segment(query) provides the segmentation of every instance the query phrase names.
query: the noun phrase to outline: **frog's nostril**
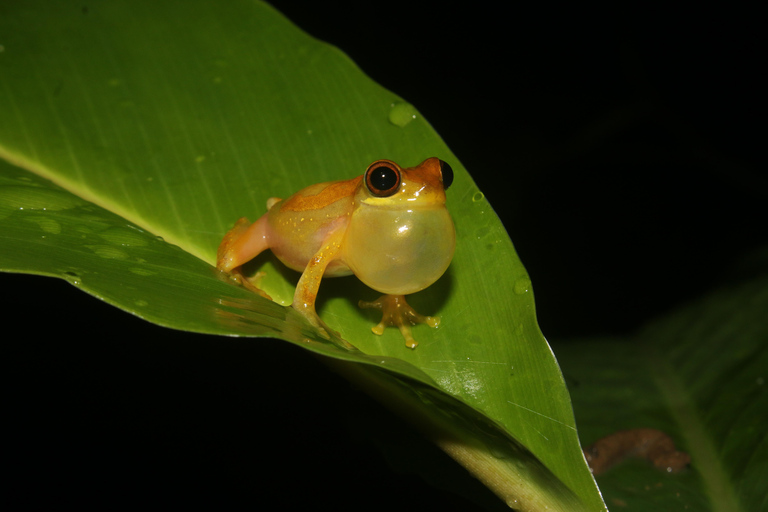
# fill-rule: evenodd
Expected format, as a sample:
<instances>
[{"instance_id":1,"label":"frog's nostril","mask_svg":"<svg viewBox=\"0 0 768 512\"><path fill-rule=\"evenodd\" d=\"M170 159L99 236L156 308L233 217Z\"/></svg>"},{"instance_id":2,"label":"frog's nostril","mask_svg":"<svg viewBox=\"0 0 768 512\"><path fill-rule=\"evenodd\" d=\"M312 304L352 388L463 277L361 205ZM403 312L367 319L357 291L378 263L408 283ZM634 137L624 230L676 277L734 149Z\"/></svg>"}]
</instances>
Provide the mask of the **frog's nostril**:
<instances>
[{"instance_id":1,"label":"frog's nostril","mask_svg":"<svg viewBox=\"0 0 768 512\"><path fill-rule=\"evenodd\" d=\"M452 169L449 164L441 160L440 160L442 179L444 190L447 190L453 182L454 174Z\"/></svg>"}]
</instances>

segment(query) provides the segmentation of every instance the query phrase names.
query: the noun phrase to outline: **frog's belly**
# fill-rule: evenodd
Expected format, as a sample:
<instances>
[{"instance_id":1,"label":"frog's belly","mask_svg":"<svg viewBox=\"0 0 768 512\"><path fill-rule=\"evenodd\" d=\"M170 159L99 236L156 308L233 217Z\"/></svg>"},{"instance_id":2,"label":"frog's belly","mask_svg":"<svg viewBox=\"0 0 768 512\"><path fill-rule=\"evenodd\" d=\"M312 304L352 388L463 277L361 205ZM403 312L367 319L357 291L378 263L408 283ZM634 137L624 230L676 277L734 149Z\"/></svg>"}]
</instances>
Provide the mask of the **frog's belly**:
<instances>
[{"instance_id":1,"label":"frog's belly","mask_svg":"<svg viewBox=\"0 0 768 512\"><path fill-rule=\"evenodd\" d=\"M335 231L344 229L348 221L347 217L339 217L329 222L324 222L310 218L297 223L270 223L268 235L269 239L269 248L282 263L288 267L299 272L303 272L310 260L321 254L321 250ZM327 277L338 277L350 275L353 273L349 266L341 259L335 258L327 266L323 275Z\"/></svg>"}]
</instances>

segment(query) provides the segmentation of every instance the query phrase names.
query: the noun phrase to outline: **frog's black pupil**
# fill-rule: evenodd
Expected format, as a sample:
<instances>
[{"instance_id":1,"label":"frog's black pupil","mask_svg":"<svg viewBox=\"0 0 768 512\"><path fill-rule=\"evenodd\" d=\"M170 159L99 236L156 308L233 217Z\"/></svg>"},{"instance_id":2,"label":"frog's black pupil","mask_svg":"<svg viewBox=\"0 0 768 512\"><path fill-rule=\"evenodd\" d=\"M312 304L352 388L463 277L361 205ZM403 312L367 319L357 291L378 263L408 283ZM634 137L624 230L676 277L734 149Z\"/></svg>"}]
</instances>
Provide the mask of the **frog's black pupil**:
<instances>
[{"instance_id":1,"label":"frog's black pupil","mask_svg":"<svg viewBox=\"0 0 768 512\"><path fill-rule=\"evenodd\" d=\"M453 171L449 164L441 160L440 159L442 178L444 190L447 190L453 181L454 175Z\"/></svg>"},{"instance_id":2,"label":"frog's black pupil","mask_svg":"<svg viewBox=\"0 0 768 512\"><path fill-rule=\"evenodd\" d=\"M370 174L370 185L375 188L375 190L383 192L392 189L397 184L398 176L394 170L385 166L381 166L372 170Z\"/></svg>"}]
</instances>

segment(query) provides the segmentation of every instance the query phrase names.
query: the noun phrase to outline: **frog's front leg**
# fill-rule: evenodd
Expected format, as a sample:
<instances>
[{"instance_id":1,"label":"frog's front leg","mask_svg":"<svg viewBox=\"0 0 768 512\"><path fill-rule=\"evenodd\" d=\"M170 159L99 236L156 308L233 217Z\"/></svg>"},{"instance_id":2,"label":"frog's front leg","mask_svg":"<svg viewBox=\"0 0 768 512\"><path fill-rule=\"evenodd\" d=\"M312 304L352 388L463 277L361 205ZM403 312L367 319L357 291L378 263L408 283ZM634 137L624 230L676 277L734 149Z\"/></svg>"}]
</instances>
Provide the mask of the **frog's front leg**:
<instances>
[{"instance_id":1,"label":"frog's front leg","mask_svg":"<svg viewBox=\"0 0 768 512\"><path fill-rule=\"evenodd\" d=\"M439 325L440 321L438 317L423 316L417 313L406 301L404 295L382 295L379 299L369 302L360 300L358 306L365 309L377 309L382 311L382 321L371 329L373 333L379 335L383 334L384 330L387 325L397 326L403 336L408 347L414 349L418 344L415 340L412 335L410 326L423 323L435 328Z\"/></svg>"},{"instance_id":2,"label":"frog's front leg","mask_svg":"<svg viewBox=\"0 0 768 512\"><path fill-rule=\"evenodd\" d=\"M244 217L240 218L224 237L217 251L217 268L226 273L235 281L252 291L270 300L272 298L258 287L258 282L265 273L261 272L256 274L254 283L242 274L242 265L255 257L269 247L267 232L267 216L265 215L252 224Z\"/></svg>"},{"instance_id":3,"label":"frog's front leg","mask_svg":"<svg viewBox=\"0 0 768 512\"><path fill-rule=\"evenodd\" d=\"M336 229L327 236L321 248L315 253L306 266L297 285L293 301L292 307L301 314L314 326L324 330L328 333L335 333L338 337L338 332L332 330L320 319L315 310L315 304L321 280L329 263L339 256L344 233L344 229Z\"/></svg>"}]
</instances>

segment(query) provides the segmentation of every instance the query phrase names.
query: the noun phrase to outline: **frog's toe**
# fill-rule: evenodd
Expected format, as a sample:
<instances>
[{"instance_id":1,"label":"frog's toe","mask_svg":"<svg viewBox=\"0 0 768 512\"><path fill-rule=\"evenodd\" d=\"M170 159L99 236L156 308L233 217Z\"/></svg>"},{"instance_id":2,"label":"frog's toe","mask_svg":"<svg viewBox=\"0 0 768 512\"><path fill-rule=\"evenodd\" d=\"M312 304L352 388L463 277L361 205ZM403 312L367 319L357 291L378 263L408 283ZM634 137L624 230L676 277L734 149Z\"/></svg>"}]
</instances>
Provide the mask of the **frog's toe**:
<instances>
[{"instance_id":1,"label":"frog's toe","mask_svg":"<svg viewBox=\"0 0 768 512\"><path fill-rule=\"evenodd\" d=\"M348 343L341 338L341 334L337 331L329 327L317 314L314 308L306 304L298 305L294 302L292 305L293 309L300 313L311 325L319 330L323 336L332 341L335 338L340 339L348 345Z\"/></svg>"},{"instance_id":2,"label":"frog's toe","mask_svg":"<svg viewBox=\"0 0 768 512\"><path fill-rule=\"evenodd\" d=\"M382 335L387 325L386 323L382 321L376 325L371 328L372 332L377 335ZM364 307L366 306L362 306L363 301L360 301L360 307Z\"/></svg>"},{"instance_id":3,"label":"frog's toe","mask_svg":"<svg viewBox=\"0 0 768 512\"><path fill-rule=\"evenodd\" d=\"M398 327L408 347L414 349L418 344L411 334L411 326L416 324L423 323L431 327L436 328L439 324L441 320L437 317L425 316L417 313L406 301L404 295L383 295L379 299L370 302L366 301L359 301L359 307L366 309L377 309L382 311L382 321L372 328L373 333L379 335L383 333L386 326L390 325Z\"/></svg>"},{"instance_id":4,"label":"frog's toe","mask_svg":"<svg viewBox=\"0 0 768 512\"><path fill-rule=\"evenodd\" d=\"M330 327L318 316L314 310L309 310L305 308L292 305L293 308L306 318L309 323L318 330L321 336L330 342L339 347L346 350L356 350L356 347L347 341L342 337L340 332L335 330Z\"/></svg>"},{"instance_id":5,"label":"frog's toe","mask_svg":"<svg viewBox=\"0 0 768 512\"><path fill-rule=\"evenodd\" d=\"M273 300L269 295L260 288L258 286L261 280L266 274L265 272L258 272L250 279L243 274L241 268L239 266L231 271L228 274L231 279L245 288L269 300Z\"/></svg>"},{"instance_id":6,"label":"frog's toe","mask_svg":"<svg viewBox=\"0 0 768 512\"><path fill-rule=\"evenodd\" d=\"M429 327L436 328L439 326L440 322L440 317L424 316L422 316L422 323L426 323Z\"/></svg>"},{"instance_id":7,"label":"frog's toe","mask_svg":"<svg viewBox=\"0 0 768 512\"><path fill-rule=\"evenodd\" d=\"M411 331L410 326L404 323L398 323L397 326L404 338L407 346L412 349L416 347L418 344L413 337ZM372 332L377 335L383 335L385 328L389 325L394 325L391 323L383 320L371 328ZM360 306L365 308L364 304L372 304L369 302L360 301Z\"/></svg>"}]
</instances>

